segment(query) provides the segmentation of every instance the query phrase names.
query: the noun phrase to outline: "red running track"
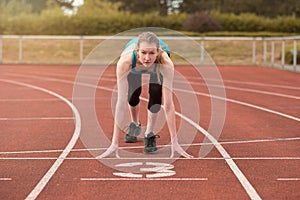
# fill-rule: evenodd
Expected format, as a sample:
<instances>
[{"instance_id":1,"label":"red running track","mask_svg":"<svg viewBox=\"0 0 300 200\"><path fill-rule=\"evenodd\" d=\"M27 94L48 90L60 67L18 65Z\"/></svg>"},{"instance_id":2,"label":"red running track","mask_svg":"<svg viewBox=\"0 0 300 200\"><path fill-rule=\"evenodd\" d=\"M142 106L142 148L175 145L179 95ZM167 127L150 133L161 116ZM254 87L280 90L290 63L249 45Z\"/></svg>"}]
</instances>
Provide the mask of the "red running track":
<instances>
[{"instance_id":1,"label":"red running track","mask_svg":"<svg viewBox=\"0 0 300 200\"><path fill-rule=\"evenodd\" d=\"M220 88L220 82L213 79L204 80L192 66L176 67L176 71L183 75L193 88L193 94L199 103L199 110L193 110L192 115L200 113L200 120L192 126L197 131L190 144L186 139L189 133L181 135L180 142L195 159L179 158L171 161L167 156L169 152L169 137L167 128L164 124L159 133L161 137L158 141L160 148L157 157L146 156L126 157L126 152L132 155L142 155L143 143L141 137L137 144L125 144L123 140L124 134L120 135L121 158L117 160L114 156L99 161L94 156L104 151L108 144L99 140L98 136L87 134L98 131L96 127L82 127L89 118L96 119L98 124L103 130L105 136L110 139L113 127L113 118L111 104L114 99L115 76L113 67L107 67L99 79L97 70L89 74L83 74L80 80L95 80L98 86L84 85L85 90L74 98L74 84L79 66L0 65L0 138L0 199L146 199L300 199L300 74L268 68L259 67L231 66L218 68L224 84L226 93L226 110L217 110L225 119L221 134L214 143L212 150L203 158L198 157L200 150L208 146L204 133L211 134L214 130L209 128L213 115L212 106L214 97L210 96L211 88ZM72 104L77 100L89 110L91 106L96 112L85 116L85 107L79 109ZM175 105L178 112L184 109L180 98L175 95ZM190 126L178 114L177 119L178 128ZM188 92L182 90L180 82L175 77L174 91ZM90 99L83 94L88 91L92 94L93 105L89 104ZM131 170L132 174L124 173L124 164ZM202 68L205 77L210 72L208 68ZM87 135L91 144L81 143L87 139L82 137ZM141 121L145 125L146 116L142 114ZM225 103L225 99L219 99L219 103ZM148 96L144 89L142 96ZM142 100L141 105L147 105ZM145 108L140 113L146 113Z\"/></svg>"}]
</instances>

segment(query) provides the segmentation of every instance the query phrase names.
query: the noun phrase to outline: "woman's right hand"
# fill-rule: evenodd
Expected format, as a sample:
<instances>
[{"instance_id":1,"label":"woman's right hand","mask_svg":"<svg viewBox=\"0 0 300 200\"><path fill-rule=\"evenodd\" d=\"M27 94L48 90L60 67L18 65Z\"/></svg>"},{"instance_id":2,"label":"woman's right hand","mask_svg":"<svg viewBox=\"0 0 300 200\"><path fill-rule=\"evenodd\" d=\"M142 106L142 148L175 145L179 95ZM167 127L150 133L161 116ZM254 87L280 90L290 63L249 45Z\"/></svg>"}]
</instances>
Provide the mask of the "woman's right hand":
<instances>
[{"instance_id":1,"label":"woman's right hand","mask_svg":"<svg viewBox=\"0 0 300 200\"><path fill-rule=\"evenodd\" d=\"M95 158L100 159L101 159L106 157L114 153L115 152L116 157L119 158L120 158L118 151L118 146L113 144L110 145L110 146L105 152Z\"/></svg>"}]
</instances>

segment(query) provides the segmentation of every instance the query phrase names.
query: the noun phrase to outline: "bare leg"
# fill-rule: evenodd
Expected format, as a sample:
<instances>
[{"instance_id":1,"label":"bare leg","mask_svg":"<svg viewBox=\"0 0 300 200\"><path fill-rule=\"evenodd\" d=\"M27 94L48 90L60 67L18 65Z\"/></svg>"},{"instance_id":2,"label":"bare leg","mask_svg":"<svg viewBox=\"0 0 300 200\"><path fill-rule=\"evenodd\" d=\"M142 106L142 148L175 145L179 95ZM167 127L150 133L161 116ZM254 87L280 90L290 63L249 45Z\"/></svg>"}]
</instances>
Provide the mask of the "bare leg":
<instances>
[{"instance_id":1,"label":"bare leg","mask_svg":"<svg viewBox=\"0 0 300 200\"><path fill-rule=\"evenodd\" d=\"M137 125L139 122L139 112L140 108L139 103L138 105L134 107L130 106L129 105L129 109L131 117L132 122L133 122Z\"/></svg>"},{"instance_id":2,"label":"bare leg","mask_svg":"<svg viewBox=\"0 0 300 200\"><path fill-rule=\"evenodd\" d=\"M154 131L154 129L157 119L158 113L153 113L148 110L147 125L146 132L145 130L145 135L147 135L149 133Z\"/></svg>"}]
</instances>

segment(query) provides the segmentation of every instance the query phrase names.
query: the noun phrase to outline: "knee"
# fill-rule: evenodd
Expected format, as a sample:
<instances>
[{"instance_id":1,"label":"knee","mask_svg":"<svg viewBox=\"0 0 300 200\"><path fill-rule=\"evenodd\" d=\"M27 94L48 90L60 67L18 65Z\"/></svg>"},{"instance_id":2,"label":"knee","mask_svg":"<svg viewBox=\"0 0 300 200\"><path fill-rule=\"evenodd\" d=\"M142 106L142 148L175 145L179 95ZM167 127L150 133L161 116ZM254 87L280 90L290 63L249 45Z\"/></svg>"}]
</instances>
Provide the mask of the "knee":
<instances>
[{"instance_id":1,"label":"knee","mask_svg":"<svg viewBox=\"0 0 300 200\"><path fill-rule=\"evenodd\" d=\"M160 111L162 102L162 85L158 84L150 84L149 89L149 96L148 110L153 113L156 113Z\"/></svg>"},{"instance_id":2,"label":"knee","mask_svg":"<svg viewBox=\"0 0 300 200\"><path fill-rule=\"evenodd\" d=\"M161 104L157 104L151 105L149 104L148 106L148 110L152 113L158 113L159 112L161 108Z\"/></svg>"},{"instance_id":3,"label":"knee","mask_svg":"<svg viewBox=\"0 0 300 200\"><path fill-rule=\"evenodd\" d=\"M139 99L141 92L141 87L137 88L134 92L129 92L128 95L128 102L130 106L134 107L138 105L140 101L140 97Z\"/></svg>"}]
</instances>

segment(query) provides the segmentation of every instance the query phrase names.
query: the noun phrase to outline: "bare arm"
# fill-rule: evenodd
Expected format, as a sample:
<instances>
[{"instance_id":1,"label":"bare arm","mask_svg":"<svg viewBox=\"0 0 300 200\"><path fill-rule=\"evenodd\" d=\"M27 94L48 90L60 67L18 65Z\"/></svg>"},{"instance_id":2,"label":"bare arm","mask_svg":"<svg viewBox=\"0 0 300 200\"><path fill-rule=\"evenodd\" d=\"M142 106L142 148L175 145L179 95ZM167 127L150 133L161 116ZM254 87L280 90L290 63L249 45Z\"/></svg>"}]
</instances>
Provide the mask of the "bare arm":
<instances>
[{"instance_id":1,"label":"bare arm","mask_svg":"<svg viewBox=\"0 0 300 200\"><path fill-rule=\"evenodd\" d=\"M176 137L176 132L175 113L175 109L173 101L173 85L174 71L174 67L173 63L168 56L166 57L163 52L163 57L165 61L165 65L164 63L161 68L161 72L163 76L163 91L164 105L164 109L171 138L172 142Z\"/></svg>"},{"instance_id":2,"label":"bare arm","mask_svg":"<svg viewBox=\"0 0 300 200\"><path fill-rule=\"evenodd\" d=\"M176 130L175 108L174 106L173 99L173 89L174 69L174 65L173 63L166 53L163 53L163 57L165 62L161 69L161 72L164 78L163 83L164 104L164 108L167 122L170 134L172 146L172 152L171 157L175 156L174 155L174 151L178 152L181 155L187 158L191 158L194 157L190 155L185 152L181 147L178 142L178 140Z\"/></svg>"},{"instance_id":3,"label":"bare arm","mask_svg":"<svg viewBox=\"0 0 300 200\"><path fill-rule=\"evenodd\" d=\"M125 114L127 103L127 76L128 72L130 69L131 62L128 62L132 60L128 58L130 56L122 56L119 61L118 61L116 70L117 80L117 100L115 113L114 126L113 136L112 143L117 146L118 146L118 137L121 130L120 127L123 127Z\"/></svg>"},{"instance_id":4,"label":"bare arm","mask_svg":"<svg viewBox=\"0 0 300 200\"><path fill-rule=\"evenodd\" d=\"M118 146L119 140L118 142L119 135L121 131L120 127L123 127L125 117L125 113L127 104L127 76L129 69L130 71L131 63L131 56L129 55L125 55L120 57L120 59L117 64L116 72L117 78L117 97L118 95L116 106L114 124L114 128L113 132L112 143L111 145L104 153L97 157L99 159L103 158L108 156L114 152L116 152L116 156L119 157L118 152Z\"/></svg>"}]
</instances>

